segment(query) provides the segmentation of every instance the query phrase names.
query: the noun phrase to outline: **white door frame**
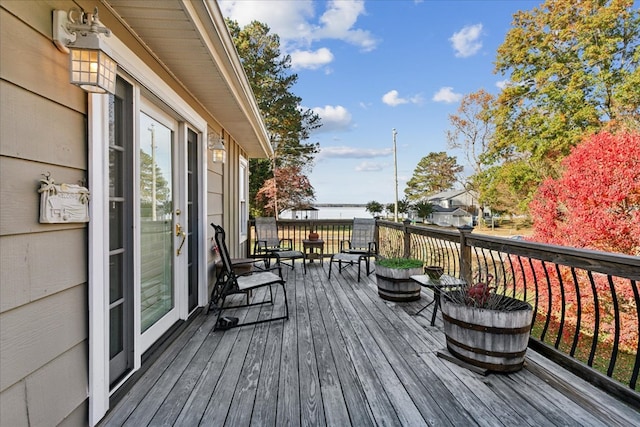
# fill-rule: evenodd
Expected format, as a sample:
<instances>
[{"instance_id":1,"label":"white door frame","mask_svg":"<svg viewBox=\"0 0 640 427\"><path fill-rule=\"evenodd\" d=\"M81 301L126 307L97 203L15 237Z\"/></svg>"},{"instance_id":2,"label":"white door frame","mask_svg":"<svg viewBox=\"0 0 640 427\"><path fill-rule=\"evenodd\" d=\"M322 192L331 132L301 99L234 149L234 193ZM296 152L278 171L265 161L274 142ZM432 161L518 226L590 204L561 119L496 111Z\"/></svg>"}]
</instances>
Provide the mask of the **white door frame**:
<instances>
[{"instance_id":1,"label":"white door frame","mask_svg":"<svg viewBox=\"0 0 640 427\"><path fill-rule=\"evenodd\" d=\"M91 200L89 207L90 222L88 226L89 242L89 425L96 425L109 409L109 397L112 392L109 388L109 336L108 299L109 269L107 241L109 218L107 198L108 178L108 95L88 94L88 179L90 184ZM186 123L200 135L200 155L201 173L198 177L200 211L198 216L201 223L197 242L201 248L206 248L206 233L207 155L207 122L149 67L116 37L112 36L105 41L112 49L112 56L122 70L134 80L134 115L139 115L140 89L141 85L163 102L180 117L179 136L186 132ZM201 306L207 301L207 252L202 250L198 262L199 266L198 301ZM187 299L180 297L185 307L179 309L179 318L186 318L188 314ZM133 372L140 367L141 351L136 347ZM124 378L115 389L128 378ZM134 135L139 133L136 127ZM135 332L140 330L138 324Z\"/></svg>"}]
</instances>

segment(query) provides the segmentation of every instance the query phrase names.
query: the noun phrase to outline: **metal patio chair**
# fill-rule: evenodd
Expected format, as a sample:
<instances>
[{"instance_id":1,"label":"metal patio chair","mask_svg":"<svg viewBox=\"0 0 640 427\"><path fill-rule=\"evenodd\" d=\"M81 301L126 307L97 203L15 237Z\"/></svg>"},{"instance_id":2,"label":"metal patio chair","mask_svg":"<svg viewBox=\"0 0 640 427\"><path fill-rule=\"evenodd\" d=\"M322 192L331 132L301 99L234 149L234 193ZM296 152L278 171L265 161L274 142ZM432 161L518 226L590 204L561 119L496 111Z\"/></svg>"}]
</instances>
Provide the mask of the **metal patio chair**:
<instances>
[{"instance_id":1,"label":"metal patio chair","mask_svg":"<svg viewBox=\"0 0 640 427\"><path fill-rule=\"evenodd\" d=\"M222 267L213 289L209 306L210 310L218 310L218 315L214 329L224 329L284 319L288 319L289 315L288 304L285 286L285 280L280 276L268 270L251 271L243 274L235 274L225 239L225 232L222 227L212 223L215 233L215 240L222 263ZM222 316L223 310L245 307L249 307L264 304L274 304L273 285L281 285L284 297L284 315L249 322L239 323L237 318ZM263 287L269 287L270 300L250 303L250 292ZM247 303L225 307L225 301L229 295L246 293ZM272 269L279 269L279 264Z\"/></svg>"},{"instance_id":2,"label":"metal patio chair","mask_svg":"<svg viewBox=\"0 0 640 427\"><path fill-rule=\"evenodd\" d=\"M303 260L303 270L306 275L306 266L304 262L304 254L302 251L294 250L292 239L280 239L278 235L277 223L275 217L256 217L255 222L256 238L254 248L254 254L257 256L263 256L267 260L272 257L277 259L280 263L290 266L293 270L296 258ZM286 264L285 260L291 260L290 264Z\"/></svg>"},{"instance_id":3,"label":"metal patio chair","mask_svg":"<svg viewBox=\"0 0 640 427\"><path fill-rule=\"evenodd\" d=\"M376 220L373 218L354 218L351 236L351 240L340 241L340 252L342 253L362 255L365 259L366 263L366 274L368 275L375 271L370 269L370 259L378 256L378 246L375 237Z\"/></svg>"}]
</instances>

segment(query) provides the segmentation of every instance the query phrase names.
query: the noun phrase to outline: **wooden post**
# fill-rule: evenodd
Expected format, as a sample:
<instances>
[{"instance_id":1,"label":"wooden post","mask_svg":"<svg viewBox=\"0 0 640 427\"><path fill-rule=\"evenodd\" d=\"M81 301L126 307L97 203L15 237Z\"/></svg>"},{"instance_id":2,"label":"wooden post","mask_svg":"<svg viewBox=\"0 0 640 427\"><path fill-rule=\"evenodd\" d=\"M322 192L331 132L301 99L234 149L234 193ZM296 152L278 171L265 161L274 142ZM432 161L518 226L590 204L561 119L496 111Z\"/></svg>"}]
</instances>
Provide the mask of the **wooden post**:
<instances>
[{"instance_id":1,"label":"wooden post","mask_svg":"<svg viewBox=\"0 0 640 427\"><path fill-rule=\"evenodd\" d=\"M457 228L460 233L460 278L468 284L472 284L472 270L471 247L466 244L467 236L475 229L470 226L463 226Z\"/></svg>"},{"instance_id":2,"label":"wooden post","mask_svg":"<svg viewBox=\"0 0 640 427\"><path fill-rule=\"evenodd\" d=\"M410 258L411 254L411 235L407 229L408 225L412 222L408 219L403 220L404 242L403 257L406 258Z\"/></svg>"}]
</instances>

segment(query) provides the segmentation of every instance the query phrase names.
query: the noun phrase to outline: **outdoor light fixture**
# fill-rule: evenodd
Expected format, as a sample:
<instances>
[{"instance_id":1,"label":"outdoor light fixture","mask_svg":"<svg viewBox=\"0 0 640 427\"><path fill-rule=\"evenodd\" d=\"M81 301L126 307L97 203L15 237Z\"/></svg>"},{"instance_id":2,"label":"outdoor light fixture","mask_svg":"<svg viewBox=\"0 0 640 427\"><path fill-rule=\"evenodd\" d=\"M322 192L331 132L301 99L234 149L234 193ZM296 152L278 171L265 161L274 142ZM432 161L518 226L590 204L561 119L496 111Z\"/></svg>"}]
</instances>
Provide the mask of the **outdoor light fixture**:
<instances>
[{"instance_id":1,"label":"outdoor light fixture","mask_svg":"<svg viewBox=\"0 0 640 427\"><path fill-rule=\"evenodd\" d=\"M212 152L212 159L214 163L224 163L226 156L226 150L224 144L224 138L218 135L213 132L210 132L208 138L208 147Z\"/></svg>"},{"instance_id":2,"label":"outdoor light fixture","mask_svg":"<svg viewBox=\"0 0 640 427\"><path fill-rule=\"evenodd\" d=\"M108 36L112 34L108 28L104 27L99 20L97 7L92 14L73 8L67 12L63 10L53 10L53 40L60 52L69 53L70 61L70 82L80 87L87 92L100 93L115 93L116 72L117 64L110 56L108 48L101 39L101 34Z\"/></svg>"}]
</instances>

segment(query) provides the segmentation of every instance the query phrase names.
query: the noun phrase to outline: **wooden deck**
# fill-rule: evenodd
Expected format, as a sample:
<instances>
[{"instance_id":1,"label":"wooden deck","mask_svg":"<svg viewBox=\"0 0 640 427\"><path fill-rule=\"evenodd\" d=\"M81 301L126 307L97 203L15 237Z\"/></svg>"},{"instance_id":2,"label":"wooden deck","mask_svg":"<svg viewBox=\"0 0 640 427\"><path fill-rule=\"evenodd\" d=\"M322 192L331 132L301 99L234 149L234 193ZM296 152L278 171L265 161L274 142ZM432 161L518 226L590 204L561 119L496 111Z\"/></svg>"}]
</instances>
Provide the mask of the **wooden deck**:
<instances>
[{"instance_id":1,"label":"wooden deck","mask_svg":"<svg viewBox=\"0 0 640 427\"><path fill-rule=\"evenodd\" d=\"M298 262L295 270L285 269L290 312L290 319L212 333L215 315L199 315L145 373L105 418L100 425L250 426L320 425L341 426L395 425L412 426L430 425L543 426L551 425L612 426L640 425L640 412L623 404L529 350L525 369L515 374L482 376L438 357L436 353L445 347L440 314L435 327L429 326L431 308L414 317L415 312L433 297L423 290L422 300L414 303L390 303L377 297L374 274L356 282L355 269L350 268L327 279L328 261L323 267L317 262L310 265L305 276ZM279 305L239 310L234 315L241 318L269 317L272 310L282 310L282 295L278 295Z\"/></svg>"}]
</instances>

